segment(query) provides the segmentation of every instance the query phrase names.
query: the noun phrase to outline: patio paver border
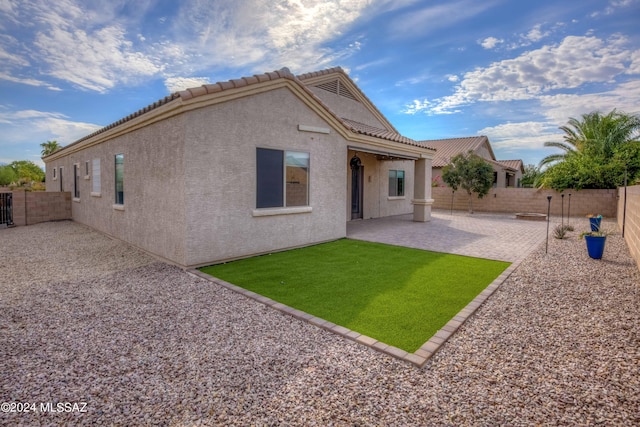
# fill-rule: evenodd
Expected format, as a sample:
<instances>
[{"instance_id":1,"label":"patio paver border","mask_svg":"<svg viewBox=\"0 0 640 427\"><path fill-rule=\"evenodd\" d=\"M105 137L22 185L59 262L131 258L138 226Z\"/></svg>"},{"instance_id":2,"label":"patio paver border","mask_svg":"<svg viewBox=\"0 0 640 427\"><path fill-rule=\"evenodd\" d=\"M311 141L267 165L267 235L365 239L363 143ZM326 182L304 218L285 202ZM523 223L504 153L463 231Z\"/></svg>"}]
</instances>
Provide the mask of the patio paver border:
<instances>
[{"instance_id":1,"label":"patio paver border","mask_svg":"<svg viewBox=\"0 0 640 427\"><path fill-rule=\"evenodd\" d=\"M188 269L187 273L224 287L302 321L309 323L380 352L412 364L419 368L424 367L429 360L448 340L456 332L502 284L517 268L526 256L522 256L506 269L456 315L417 350L413 354L370 337L289 306L202 272L196 269Z\"/></svg>"}]
</instances>

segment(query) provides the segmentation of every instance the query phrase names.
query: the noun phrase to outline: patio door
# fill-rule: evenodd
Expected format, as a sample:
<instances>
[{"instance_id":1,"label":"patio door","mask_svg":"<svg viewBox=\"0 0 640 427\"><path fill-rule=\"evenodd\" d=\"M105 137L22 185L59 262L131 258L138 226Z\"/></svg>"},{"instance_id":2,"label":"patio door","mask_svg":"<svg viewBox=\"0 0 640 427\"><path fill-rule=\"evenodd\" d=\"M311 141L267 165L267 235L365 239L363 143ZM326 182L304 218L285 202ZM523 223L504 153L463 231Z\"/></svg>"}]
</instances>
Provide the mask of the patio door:
<instances>
[{"instance_id":1,"label":"patio door","mask_svg":"<svg viewBox=\"0 0 640 427\"><path fill-rule=\"evenodd\" d=\"M351 172L351 219L363 219L363 200L364 168L361 163L361 161L355 154L350 162Z\"/></svg>"}]
</instances>

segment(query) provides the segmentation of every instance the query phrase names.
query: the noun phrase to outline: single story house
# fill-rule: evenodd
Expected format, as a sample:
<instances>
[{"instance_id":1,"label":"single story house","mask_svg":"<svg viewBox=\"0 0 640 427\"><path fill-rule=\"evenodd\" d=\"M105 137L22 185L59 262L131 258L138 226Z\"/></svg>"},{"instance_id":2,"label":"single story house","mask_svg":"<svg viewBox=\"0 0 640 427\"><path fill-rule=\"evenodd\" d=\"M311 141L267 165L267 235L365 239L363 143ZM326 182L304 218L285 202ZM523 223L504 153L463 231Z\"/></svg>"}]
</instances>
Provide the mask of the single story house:
<instances>
[{"instance_id":1,"label":"single story house","mask_svg":"<svg viewBox=\"0 0 640 427\"><path fill-rule=\"evenodd\" d=\"M197 87L172 94L45 157L47 191L70 191L72 195L72 219L136 246L181 267L193 267L344 238L348 221L412 213L414 221L429 221L431 212L431 169L435 150L401 135L340 67L295 76L287 69Z\"/></svg>"},{"instance_id":2,"label":"single story house","mask_svg":"<svg viewBox=\"0 0 640 427\"><path fill-rule=\"evenodd\" d=\"M437 150L433 160L433 175L436 186L447 186L442 180L442 170L450 161L454 157L459 154L466 153L470 151L481 157L491 164L494 170L494 188L521 187L521 180L524 173L524 168L522 160L496 160L490 143L488 137L484 136L479 136L475 137L468 137L447 139L419 141L423 144Z\"/></svg>"}]
</instances>

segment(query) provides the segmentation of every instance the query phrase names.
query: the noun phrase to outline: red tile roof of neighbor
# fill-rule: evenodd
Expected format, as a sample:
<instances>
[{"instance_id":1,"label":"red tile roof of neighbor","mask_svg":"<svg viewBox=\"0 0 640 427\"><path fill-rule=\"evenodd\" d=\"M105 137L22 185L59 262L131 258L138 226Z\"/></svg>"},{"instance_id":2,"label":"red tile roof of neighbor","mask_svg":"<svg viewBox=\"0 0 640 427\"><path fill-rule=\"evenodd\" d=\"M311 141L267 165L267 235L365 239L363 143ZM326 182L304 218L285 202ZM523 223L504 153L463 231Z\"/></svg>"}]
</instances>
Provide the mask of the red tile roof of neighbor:
<instances>
[{"instance_id":1,"label":"red tile roof of neighbor","mask_svg":"<svg viewBox=\"0 0 640 427\"><path fill-rule=\"evenodd\" d=\"M499 160L499 164L500 163L510 168L515 170L519 170L523 169L523 164L522 160Z\"/></svg>"},{"instance_id":2,"label":"red tile roof of neighbor","mask_svg":"<svg viewBox=\"0 0 640 427\"><path fill-rule=\"evenodd\" d=\"M340 66L296 76L286 67L275 71L212 84L208 84L176 92L157 101L107 126L68 145L67 147L88 139L141 116L155 109L172 102L179 98L183 100L187 100L204 95L261 83L272 80L283 79L288 79L299 83L303 90L339 121L349 130L355 133L361 134L410 145L429 148L429 146L400 135L395 129L390 130L369 126L347 119L339 117L317 96L303 83L304 80L315 77L340 73L352 82L354 86L365 99L375 108L372 102L357 87Z\"/></svg>"},{"instance_id":3,"label":"red tile roof of neighbor","mask_svg":"<svg viewBox=\"0 0 640 427\"><path fill-rule=\"evenodd\" d=\"M486 136L479 136L475 137L469 137L433 140L418 141L424 145L436 149L436 153L432 163L433 167L443 167L449 163L452 157L456 156L457 154L464 153L471 151L475 152L479 148L486 143L493 158L495 158Z\"/></svg>"},{"instance_id":4,"label":"red tile roof of neighbor","mask_svg":"<svg viewBox=\"0 0 640 427\"><path fill-rule=\"evenodd\" d=\"M450 162L451 158L461 153L465 153L469 151L475 152L485 144L492 158L484 160L498 166L515 171L520 170L522 166L522 160L496 160L490 142L486 136L477 136L473 137L467 137L446 139L418 141L420 143L437 150L432 163L432 166L437 168L446 166Z\"/></svg>"}]
</instances>

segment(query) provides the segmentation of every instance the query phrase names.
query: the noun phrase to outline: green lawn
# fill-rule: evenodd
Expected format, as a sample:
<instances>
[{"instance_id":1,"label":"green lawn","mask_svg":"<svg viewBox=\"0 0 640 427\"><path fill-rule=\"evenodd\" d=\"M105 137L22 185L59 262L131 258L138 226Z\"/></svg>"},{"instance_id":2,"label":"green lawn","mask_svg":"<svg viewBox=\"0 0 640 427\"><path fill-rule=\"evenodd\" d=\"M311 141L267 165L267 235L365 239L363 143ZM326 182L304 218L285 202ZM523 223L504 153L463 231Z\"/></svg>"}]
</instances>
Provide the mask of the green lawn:
<instances>
[{"instance_id":1,"label":"green lawn","mask_svg":"<svg viewBox=\"0 0 640 427\"><path fill-rule=\"evenodd\" d=\"M354 240L343 239L328 243L206 267L201 271L295 308L353 330L409 352L414 352L472 300L508 267L509 263Z\"/></svg>"}]
</instances>

